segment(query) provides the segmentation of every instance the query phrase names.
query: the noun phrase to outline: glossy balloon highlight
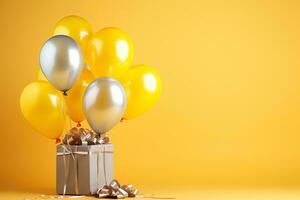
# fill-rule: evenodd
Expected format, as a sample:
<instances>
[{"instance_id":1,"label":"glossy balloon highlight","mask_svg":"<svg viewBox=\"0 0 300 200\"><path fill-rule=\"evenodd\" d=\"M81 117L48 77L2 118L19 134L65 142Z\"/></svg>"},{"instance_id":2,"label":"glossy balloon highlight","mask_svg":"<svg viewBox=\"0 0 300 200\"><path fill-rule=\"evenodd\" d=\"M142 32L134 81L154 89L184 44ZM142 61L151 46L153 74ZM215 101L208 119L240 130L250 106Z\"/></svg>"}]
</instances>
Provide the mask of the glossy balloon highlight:
<instances>
[{"instance_id":1,"label":"glossy balloon highlight","mask_svg":"<svg viewBox=\"0 0 300 200\"><path fill-rule=\"evenodd\" d=\"M133 46L131 40L124 32L119 29L115 28L105 28L96 33L91 39L88 44L87 51L87 62L90 66L91 70L96 77L110 77L118 79L124 74L131 64L133 57Z\"/></svg>"}]
</instances>

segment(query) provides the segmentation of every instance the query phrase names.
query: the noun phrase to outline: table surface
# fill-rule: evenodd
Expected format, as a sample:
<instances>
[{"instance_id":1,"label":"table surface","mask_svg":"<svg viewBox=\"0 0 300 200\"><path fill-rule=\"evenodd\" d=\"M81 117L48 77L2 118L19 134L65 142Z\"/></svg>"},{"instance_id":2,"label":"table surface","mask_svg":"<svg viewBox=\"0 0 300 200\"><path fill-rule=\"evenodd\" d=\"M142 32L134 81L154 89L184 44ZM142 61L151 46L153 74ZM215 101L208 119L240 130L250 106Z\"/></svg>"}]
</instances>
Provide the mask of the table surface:
<instances>
[{"instance_id":1,"label":"table surface","mask_svg":"<svg viewBox=\"0 0 300 200\"><path fill-rule=\"evenodd\" d=\"M231 188L199 188L187 187L168 188L164 188L146 189L143 197L139 197L135 199L141 199L145 198L150 199L170 199L174 198L180 200L251 200L293 200L300 199L300 188L262 188L258 189L252 188L235 189ZM13 199L28 200L66 199L78 199L83 200L87 199L89 200L96 199L95 197L79 196L60 196L50 192L37 192L15 191L9 191L0 191L0 199L7 200Z\"/></svg>"}]
</instances>

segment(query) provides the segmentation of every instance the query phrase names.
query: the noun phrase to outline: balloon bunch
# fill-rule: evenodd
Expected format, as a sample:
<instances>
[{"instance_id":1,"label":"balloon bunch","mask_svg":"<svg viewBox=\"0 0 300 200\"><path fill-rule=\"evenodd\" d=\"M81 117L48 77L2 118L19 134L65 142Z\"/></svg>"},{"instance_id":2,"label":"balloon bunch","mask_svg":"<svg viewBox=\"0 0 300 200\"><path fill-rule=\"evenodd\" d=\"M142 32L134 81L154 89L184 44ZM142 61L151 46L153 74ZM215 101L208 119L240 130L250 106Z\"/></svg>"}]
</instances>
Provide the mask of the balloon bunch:
<instances>
[{"instance_id":1,"label":"balloon bunch","mask_svg":"<svg viewBox=\"0 0 300 200\"><path fill-rule=\"evenodd\" d=\"M27 85L22 92L20 99L20 104L21 110L25 118L38 132L47 137L53 139L57 139L62 135L67 115L80 126L82 121L86 120L94 131L101 134L107 132L121 120L130 120L142 114L150 109L159 98L161 91L161 81L156 71L149 66L143 65L131 66L133 58L133 45L131 40L124 32L117 28L105 28L93 34L92 29L88 22L83 18L76 16L67 16L59 21L54 28L53 36L45 42L40 52L40 69L38 73L38 80Z\"/></svg>"}]
</instances>

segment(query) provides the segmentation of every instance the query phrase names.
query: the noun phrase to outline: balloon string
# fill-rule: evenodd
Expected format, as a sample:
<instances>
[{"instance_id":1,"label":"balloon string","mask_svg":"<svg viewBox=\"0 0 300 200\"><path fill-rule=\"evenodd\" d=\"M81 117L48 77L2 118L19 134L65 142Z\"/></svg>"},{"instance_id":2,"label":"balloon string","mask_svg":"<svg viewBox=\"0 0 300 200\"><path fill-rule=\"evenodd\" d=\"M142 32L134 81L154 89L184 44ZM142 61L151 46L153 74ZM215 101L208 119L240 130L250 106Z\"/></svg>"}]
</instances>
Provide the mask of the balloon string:
<instances>
[{"instance_id":1,"label":"balloon string","mask_svg":"<svg viewBox=\"0 0 300 200\"><path fill-rule=\"evenodd\" d=\"M64 127L65 129L64 130L65 132L69 131L72 127L72 123L70 117L67 115L65 107L66 103L65 99L64 98L64 103L62 109L63 114L65 119L69 121L70 122L65 121L65 126ZM70 125L67 125L68 124Z\"/></svg>"},{"instance_id":2,"label":"balloon string","mask_svg":"<svg viewBox=\"0 0 300 200\"><path fill-rule=\"evenodd\" d=\"M60 138L56 138L55 144L60 144L61 143L61 139Z\"/></svg>"},{"instance_id":3,"label":"balloon string","mask_svg":"<svg viewBox=\"0 0 300 200\"><path fill-rule=\"evenodd\" d=\"M70 175L69 166L66 165L67 164L65 154L65 150L68 149L69 149L69 152L71 152L71 156L74 162L75 166L75 193L78 194L79 187L78 186L78 159L74 153L70 144L69 145L69 140L67 140L67 146L66 148L63 144L62 146L64 150L63 152L64 170L65 173L64 182L63 196L65 196L67 191L67 183ZM64 105L63 110L63 114L65 119L68 118L67 120L68 120L69 129L65 130L67 131L72 128L72 122L71 118L67 115L66 110ZM66 91L64 91L63 95L67 96L67 95ZM70 160L68 160L68 165L69 165ZM74 151L77 151L77 147L76 145L76 150ZM57 140L59 139L60 141L59 137Z\"/></svg>"},{"instance_id":4,"label":"balloon string","mask_svg":"<svg viewBox=\"0 0 300 200\"><path fill-rule=\"evenodd\" d=\"M73 128L72 127L72 122L70 118L68 116L69 122L69 129Z\"/></svg>"}]
</instances>

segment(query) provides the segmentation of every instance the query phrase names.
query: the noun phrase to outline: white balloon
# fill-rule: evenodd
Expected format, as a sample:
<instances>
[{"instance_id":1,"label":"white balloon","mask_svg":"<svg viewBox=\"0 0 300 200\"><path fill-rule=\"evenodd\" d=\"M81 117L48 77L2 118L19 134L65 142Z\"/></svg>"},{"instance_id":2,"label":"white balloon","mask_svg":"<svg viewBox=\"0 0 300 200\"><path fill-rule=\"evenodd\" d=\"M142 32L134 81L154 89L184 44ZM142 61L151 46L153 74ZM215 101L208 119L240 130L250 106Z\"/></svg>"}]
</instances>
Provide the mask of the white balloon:
<instances>
[{"instance_id":1,"label":"white balloon","mask_svg":"<svg viewBox=\"0 0 300 200\"><path fill-rule=\"evenodd\" d=\"M43 73L50 83L56 88L61 91L65 93L71 88L79 77L81 72L83 68L82 53L80 48L76 41L70 37L63 35L57 35L52 37L46 41L42 48L40 52L40 66Z\"/></svg>"},{"instance_id":2,"label":"white balloon","mask_svg":"<svg viewBox=\"0 0 300 200\"><path fill-rule=\"evenodd\" d=\"M121 84L117 80L110 78L99 78L92 82L88 87L85 92L83 99L83 109L87 120L92 129L97 133L104 133L108 131L118 123L122 118L125 111L126 105L126 94Z\"/></svg>"}]
</instances>

